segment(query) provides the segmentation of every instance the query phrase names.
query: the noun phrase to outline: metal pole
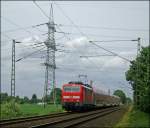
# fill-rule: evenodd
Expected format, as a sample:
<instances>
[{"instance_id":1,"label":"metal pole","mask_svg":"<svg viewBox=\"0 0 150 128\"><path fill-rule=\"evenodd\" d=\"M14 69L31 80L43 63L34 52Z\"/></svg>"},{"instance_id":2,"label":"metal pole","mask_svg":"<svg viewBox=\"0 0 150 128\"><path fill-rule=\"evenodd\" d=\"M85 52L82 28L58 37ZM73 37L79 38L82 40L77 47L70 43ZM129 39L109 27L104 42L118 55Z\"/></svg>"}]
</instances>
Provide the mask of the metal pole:
<instances>
[{"instance_id":1,"label":"metal pole","mask_svg":"<svg viewBox=\"0 0 150 128\"><path fill-rule=\"evenodd\" d=\"M138 80L139 76L139 60L138 60L140 52L140 39L142 38L138 38L137 42L138 40L137 47L137 80L135 93L136 97L135 95L136 102L135 100L136 104L135 102L136 106L137 108L139 105L139 97L140 99L139 94L139 90L138 92L139 86L139 78Z\"/></svg>"},{"instance_id":2,"label":"metal pole","mask_svg":"<svg viewBox=\"0 0 150 128\"><path fill-rule=\"evenodd\" d=\"M15 97L15 40L13 40L12 45L12 62L11 75L11 97Z\"/></svg>"}]
</instances>

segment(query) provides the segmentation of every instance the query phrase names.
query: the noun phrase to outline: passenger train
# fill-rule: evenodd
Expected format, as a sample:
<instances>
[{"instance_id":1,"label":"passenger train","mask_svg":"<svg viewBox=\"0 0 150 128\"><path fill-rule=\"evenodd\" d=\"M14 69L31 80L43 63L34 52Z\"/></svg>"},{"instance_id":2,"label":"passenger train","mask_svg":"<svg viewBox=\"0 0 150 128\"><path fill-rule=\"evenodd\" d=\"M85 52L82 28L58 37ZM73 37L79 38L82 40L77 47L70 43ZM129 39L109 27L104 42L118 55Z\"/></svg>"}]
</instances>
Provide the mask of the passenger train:
<instances>
[{"instance_id":1,"label":"passenger train","mask_svg":"<svg viewBox=\"0 0 150 128\"><path fill-rule=\"evenodd\" d=\"M66 84L63 85L62 90L62 97L61 95L62 102L62 106L65 110L69 111L80 110L88 110L96 107L113 106L118 106L120 103L120 98L116 96L112 95L109 95L105 93L99 92L97 92L95 88L95 91L92 86L88 84L84 84L83 82L77 81L73 81L75 82L70 82Z\"/></svg>"}]
</instances>

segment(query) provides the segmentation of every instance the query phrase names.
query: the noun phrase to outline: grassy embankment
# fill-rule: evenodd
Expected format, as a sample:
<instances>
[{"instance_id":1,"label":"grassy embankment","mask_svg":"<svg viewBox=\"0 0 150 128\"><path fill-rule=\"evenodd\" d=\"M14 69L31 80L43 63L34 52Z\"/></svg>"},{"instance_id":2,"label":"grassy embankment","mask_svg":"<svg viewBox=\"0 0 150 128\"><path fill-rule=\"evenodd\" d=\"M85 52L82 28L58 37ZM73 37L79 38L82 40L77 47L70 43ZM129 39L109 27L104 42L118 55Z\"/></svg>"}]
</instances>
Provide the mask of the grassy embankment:
<instances>
[{"instance_id":1,"label":"grassy embankment","mask_svg":"<svg viewBox=\"0 0 150 128\"><path fill-rule=\"evenodd\" d=\"M17 111L15 110L9 110L9 108L6 108L4 104L1 104L1 119L8 119L17 118L30 116L41 115L48 114L52 113L63 112L63 110L61 106L62 105L53 106L55 105L46 105L45 109L43 105L31 104L19 104L17 110L18 108L17 113L13 111Z\"/></svg>"},{"instance_id":2,"label":"grassy embankment","mask_svg":"<svg viewBox=\"0 0 150 128\"><path fill-rule=\"evenodd\" d=\"M139 127L141 128L145 128L145 127L149 128L150 127L149 124L150 126L149 122L150 124L149 120L150 118L148 113L145 113L140 111L133 108L133 106L130 106L128 110L125 114L123 118L115 127L116 128L127 128L125 127L139 128Z\"/></svg>"}]
</instances>

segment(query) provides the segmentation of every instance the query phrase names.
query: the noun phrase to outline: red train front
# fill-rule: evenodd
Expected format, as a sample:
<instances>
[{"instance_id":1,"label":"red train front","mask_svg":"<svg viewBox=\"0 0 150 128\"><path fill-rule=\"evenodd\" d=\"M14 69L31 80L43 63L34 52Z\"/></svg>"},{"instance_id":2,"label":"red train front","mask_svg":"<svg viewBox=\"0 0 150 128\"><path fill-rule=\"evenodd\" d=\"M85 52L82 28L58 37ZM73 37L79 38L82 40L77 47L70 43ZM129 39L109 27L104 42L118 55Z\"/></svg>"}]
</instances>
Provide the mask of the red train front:
<instances>
[{"instance_id":1,"label":"red train front","mask_svg":"<svg viewBox=\"0 0 150 128\"><path fill-rule=\"evenodd\" d=\"M80 110L92 108L94 104L93 90L91 86L87 84L83 84L82 82L69 82L68 84L64 84L62 88L62 105L65 110Z\"/></svg>"}]
</instances>

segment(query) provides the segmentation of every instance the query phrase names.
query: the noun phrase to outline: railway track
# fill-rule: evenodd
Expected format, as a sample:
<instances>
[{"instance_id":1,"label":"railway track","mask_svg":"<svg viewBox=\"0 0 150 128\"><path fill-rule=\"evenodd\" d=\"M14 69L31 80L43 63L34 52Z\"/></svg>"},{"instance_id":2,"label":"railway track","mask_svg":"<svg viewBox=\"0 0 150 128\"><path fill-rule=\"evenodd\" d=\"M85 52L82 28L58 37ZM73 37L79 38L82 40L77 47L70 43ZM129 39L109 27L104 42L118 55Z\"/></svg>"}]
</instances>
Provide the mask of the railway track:
<instances>
[{"instance_id":1,"label":"railway track","mask_svg":"<svg viewBox=\"0 0 150 128\"><path fill-rule=\"evenodd\" d=\"M18 120L16 119L8 121L0 122L0 126L4 127L2 128L8 127L6 128L15 127L20 127L31 128L29 127L36 128L40 128L47 127L45 128L62 127L60 128L64 127L65 128L74 127L78 125L97 118L102 117L117 110L121 108L117 107L114 107L112 108L105 108L97 110L87 112L75 113L70 113L72 112L66 113L61 113L49 115L34 117L18 119Z\"/></svg>"},{"instance_id":2,"label":"railway track","mask_svg":"<svg viewBox=\"0 0 150 128\"><path fill-rule=\"evenodd\" d=\"M115 111L119 110L121 108L116 108L116 107L114 108L108 108L103 110L99 110L86 113L80 115L80 114L77 116L70 117L69 119L58 120L53 122L51 122L44 124L31 127L33 128L43 128L41 127L48 128L69 128L76 127L76 126L84 123L97 118L102 117Z\"/></svg>"},{"instance_id":3,"label":"railway track","mask_svg":"<svg viewBox=\"0 0 150 128\"><path fill-rule=\"evenodd\" d=\"M22 124L26 122L36 121L45 119L50 118L58 117L66 115L71 114L71 112L63 112L61 113L57 113L44 115L36 116L29 117L19 118L7 120L1 120L0 123L0 127L12 127L10 126L14 127L15 124Z\"/></svg>"}]
</instances>

